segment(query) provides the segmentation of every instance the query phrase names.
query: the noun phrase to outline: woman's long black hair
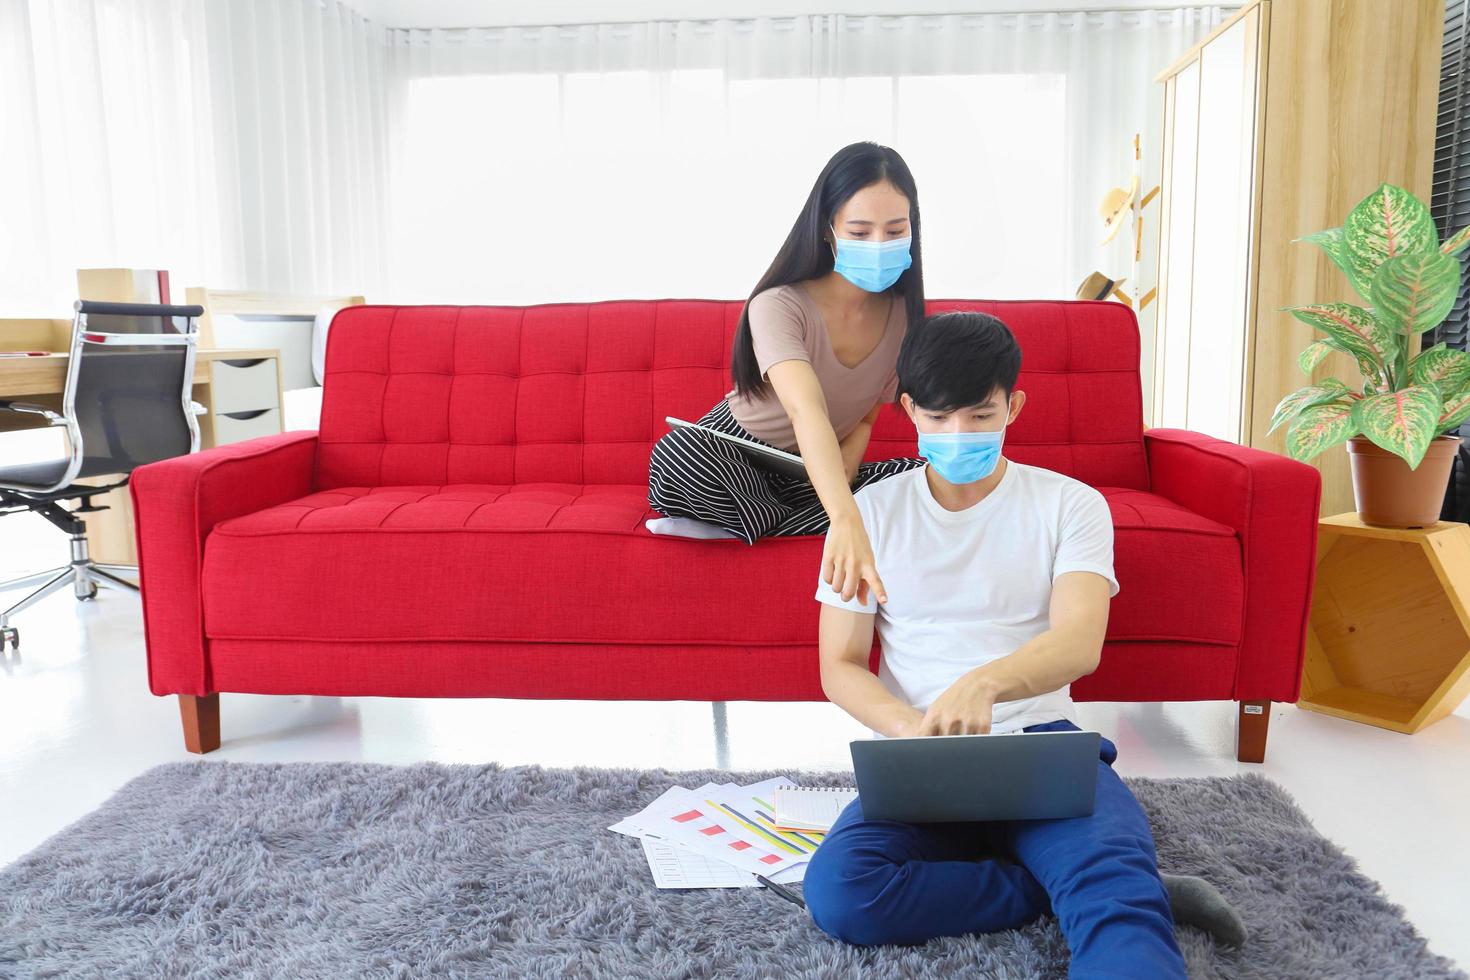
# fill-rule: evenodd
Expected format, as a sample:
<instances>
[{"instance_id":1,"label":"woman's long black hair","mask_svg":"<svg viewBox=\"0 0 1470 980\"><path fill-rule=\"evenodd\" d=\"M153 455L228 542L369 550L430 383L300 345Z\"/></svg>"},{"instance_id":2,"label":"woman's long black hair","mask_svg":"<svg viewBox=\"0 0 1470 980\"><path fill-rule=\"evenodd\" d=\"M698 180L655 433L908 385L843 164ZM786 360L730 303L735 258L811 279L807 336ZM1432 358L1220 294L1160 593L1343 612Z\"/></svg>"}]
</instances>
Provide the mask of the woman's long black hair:
<instances>
[{"instance_id":1,"label":"woman's long black hair","mask_svg":"<svg viewBox=\"0 0 1470 980\"><path fill-rule=\"evenodd\" d=\"M925 313L922 266L920 214L915 182L906 163L895 150L869 141L850 144L836 153L823 168L781 249L748 298L734 338L731 362L732 380L739 394L762 399L771 393L768 383L762 381L755 357L748 314L749 299L770 288L825 276L834 268L834 257L823 235L839 209L860 190L886 180L908 199L912 264L890 289L902 295L906 306L908 330L916 330L923 321Z\"/></svg>"}]
</instances>

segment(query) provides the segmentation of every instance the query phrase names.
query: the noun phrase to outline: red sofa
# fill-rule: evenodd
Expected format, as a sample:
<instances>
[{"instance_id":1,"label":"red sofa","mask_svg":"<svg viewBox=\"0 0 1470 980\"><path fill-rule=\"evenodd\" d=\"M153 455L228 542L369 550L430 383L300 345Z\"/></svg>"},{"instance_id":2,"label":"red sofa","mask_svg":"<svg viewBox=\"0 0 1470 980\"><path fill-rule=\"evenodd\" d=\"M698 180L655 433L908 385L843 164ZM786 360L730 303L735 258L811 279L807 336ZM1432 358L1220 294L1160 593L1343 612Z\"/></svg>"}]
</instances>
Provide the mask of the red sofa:
<instances>
[{"instance_id":1,"label":"red sofa","mask_svg":"<svg viewBox=\"0 0 1470 980\"><path fill-rule=\"evenodd\" d=\"M351 307L338 314L330 331L321 430L260 438L145 466L132 475L151 691L179 695L188 748L206 752L218 746L218 692L360 696L743 700L820 700L814 591L821 537L704 542L655 536L645 530L647 463L666 414L696 419L729 388L728 362L740 301L661 300L511 307ZM1027 408L1006 439L1010 458L1064 472L1102 490L1116 519L1116 597L1100 669L1072 686L1078 701L1236 700L1241 703L1240 758L1260 760L1271 702L1297 699L1314 560L1320 479L1309 466L1186 431L1142 429L1138 326L1131 311L1115 303L931 301L929 311L984 310L1008 322L1023 348ZM869 459L914 455L914 428L892 405L875 425Z\"/></svg>"}]
</instances>

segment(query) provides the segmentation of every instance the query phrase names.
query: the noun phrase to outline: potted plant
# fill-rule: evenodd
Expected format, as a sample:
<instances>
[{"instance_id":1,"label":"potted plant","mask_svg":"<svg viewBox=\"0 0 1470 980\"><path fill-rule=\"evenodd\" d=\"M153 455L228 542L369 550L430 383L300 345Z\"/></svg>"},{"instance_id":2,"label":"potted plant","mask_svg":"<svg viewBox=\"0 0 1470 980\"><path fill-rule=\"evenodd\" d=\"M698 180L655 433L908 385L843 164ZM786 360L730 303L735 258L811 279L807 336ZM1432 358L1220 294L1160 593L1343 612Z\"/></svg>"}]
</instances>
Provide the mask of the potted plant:
<instances>
[{"instance_id":1,"label":"potted plant","mask_svg":"<svg viewBox=\"0 0 1470 980\"><path fill-rule=\"evenodd\" d=\"M1363 379L1359 388L1331 376L1285 396L1274 411L1270 432L1287 423L1286 449L1291 458L1306 461L1346 441L1358 511L1363 523L1399 527L1424 526L1437 521L1460 438L1452 434L1470 414L1470 355L1441 343L1410 357L1411 340L1443 322L1460 291L1461 267L1457 256L1470 242L1470 226L1441 243L1428 208L1409 191L1385 183L1354 207L1342 226L1298 239L1319 245L1369 305L1329 303L1289 308L1290 314L1325 334L1302 351L1298 364L1307 375L1334 349L1355 358Z\"/></svg>"}]
</instances>

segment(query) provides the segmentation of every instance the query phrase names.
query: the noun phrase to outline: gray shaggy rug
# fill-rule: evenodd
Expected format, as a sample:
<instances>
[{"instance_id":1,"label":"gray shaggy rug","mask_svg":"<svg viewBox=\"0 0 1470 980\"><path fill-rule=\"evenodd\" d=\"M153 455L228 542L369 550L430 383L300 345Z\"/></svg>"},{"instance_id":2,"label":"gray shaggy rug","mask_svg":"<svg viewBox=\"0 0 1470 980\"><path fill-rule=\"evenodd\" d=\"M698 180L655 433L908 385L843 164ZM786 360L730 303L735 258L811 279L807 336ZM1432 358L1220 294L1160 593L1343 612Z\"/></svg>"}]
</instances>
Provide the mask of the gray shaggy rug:
<instances>
[{"instance_id":1,"label":"gray shaggy rug","mask_svg":"<svg viewBox=\"0 0 1470 980\"><path fill-rule=\"evenodd\" d=\"M830 940L796 907L762 890L657 891L638 842L603 829L642 807L670 785L764 778L775 773L682 772L485 766L326 764L239 764L201 761L160 766L131 781L106 804L0 873L0 976L341 978L376 977L858 978L1065 977L1068 949L1050 916L1020 931L936 941L917 948L858 949ZM1128 781L1153 820L1162 870L1205 875L1235 902L1252 934L1240 951L1217 951L1203 933L1181 927L1179 936L1194 978L1464 978L1452 963L1429 952L1423 940L1347 855L1318 834L1286 793L1263 776ZM800 782L838 784L843 776L791 774Z\"/></svg>"}]
</instances>

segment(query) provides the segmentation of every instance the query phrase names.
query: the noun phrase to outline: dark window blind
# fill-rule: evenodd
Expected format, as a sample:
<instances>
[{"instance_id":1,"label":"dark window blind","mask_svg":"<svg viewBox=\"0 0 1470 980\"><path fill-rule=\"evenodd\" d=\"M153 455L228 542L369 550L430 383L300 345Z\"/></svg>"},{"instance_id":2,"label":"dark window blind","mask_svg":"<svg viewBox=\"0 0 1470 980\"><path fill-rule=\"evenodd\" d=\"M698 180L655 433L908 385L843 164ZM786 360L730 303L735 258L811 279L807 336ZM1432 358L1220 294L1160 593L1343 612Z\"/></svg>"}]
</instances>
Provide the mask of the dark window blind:
<instances>
[{"instance_id":1,"label":"dark window blind","mask_svg":"<svg viewBox=\"0 0 1470 980\"><path fill-rule=\"evenodd\" d=\"M1470 14L1470 0L1447 0L1436 133L1431 209L1442 239L1470 224L1470 81L1467 77L1467 18ZM1462 280L1462 289L1450 315L1426 340L1426 346L1441 342L1460 349L1467 349L1467 336L1470 332L1470 300Z\"/></svg>"},{"instance_id":2,"label":"dark window blind","mask_svg":"<svg viewBox=\"0 0 1470 980\"><path fill-rule=\"evenodd\" d=\"M1467 19L1470 15L1470 0L1447 0L1442 54L1441 79L1437 118L1431 209L1442 240L1470 223L1470 82L1467 78ZM1463 443L1459 450L1446 491L1441 520L1470 523L1470 458ZM1447 319L1424 339L1425 347L1442 342L1464 351L1470 331L1470 301L1466 295L1464 266L1460 293ZM1459 435L1466 436L1470 423L1461 425Z\"/></svg>"}]
</instances>

